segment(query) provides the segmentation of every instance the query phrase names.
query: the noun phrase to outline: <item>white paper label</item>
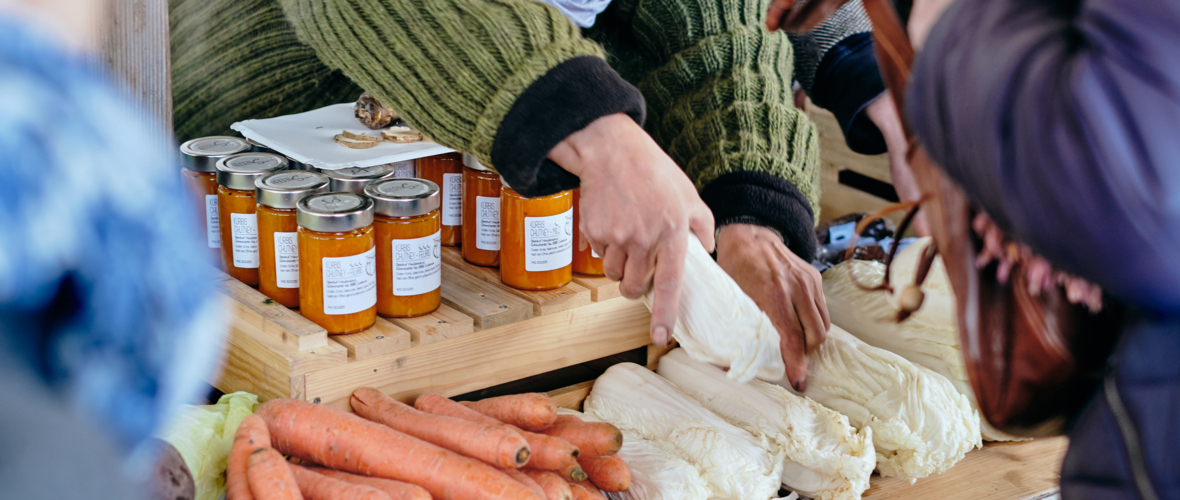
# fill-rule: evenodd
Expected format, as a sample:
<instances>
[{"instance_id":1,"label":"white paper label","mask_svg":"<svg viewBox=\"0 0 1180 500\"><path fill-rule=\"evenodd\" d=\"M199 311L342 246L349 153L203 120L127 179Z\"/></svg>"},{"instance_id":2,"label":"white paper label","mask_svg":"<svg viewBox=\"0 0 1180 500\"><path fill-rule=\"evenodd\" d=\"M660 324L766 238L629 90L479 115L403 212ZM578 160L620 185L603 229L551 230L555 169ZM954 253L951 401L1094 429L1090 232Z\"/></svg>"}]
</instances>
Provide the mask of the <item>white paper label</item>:
<instances>
[{"instance_id":1,"label":"white paper label","mask_svg":"<svg viewBox=\"0 0 1180 500\"><path fill-rule=\"evenodd\" d=\"M219 212L218 199L217 195L205 195L205 209L207 232L207 242L209 248L221 248L219 225Z\"/></svg>"},{"instance_id":2,"label":"white paper label","mask_svg":"<svg viewBox=\"0 0 1180 500\"><path fill-rule=\"evenodd\" d=\"M496 251L500 250L500 197L488 197L476 196L476 248L481 250Z\"/></svg>"},{"instance_id":3,"label":"white paper label","mask_svg":"<svg viewBox=\"0 0 1180 500\"><path fill-rule=\"evenodd\" d=\"M276 280L278 288L299 288L299 266L297 236L297 232L274 232L274 256Z\"/></svg>"},{"instance_id":4,"label":"white paper label","mask_svg":"<svg viewBox=\"0 0 1180 500\"><path fill-rule=\"evenodd\" d=\"M408 161L396 162L390 164L394 171L394 177L399 178L412 178L416 177L415 161L411 160L406 160Z\"/></svg>"},{"instance_id":5,"label":"white paper label","mask_svg":"<svg viewBox=\"0 0 1180 500\"><path fill-rule=\"evenodd\" d=\"M259 256L257 223L256 214L245 214L231 213L231 224L233 265L238 268L259 268Z\"/></svg>"},{"instance_id":6,"label":"white paper label","mask_svg":"<svg viewBox=\"0 0 1180 500\"><path fill-rule=\"evenodd\" d=\"M559 269L572 263L573 249L573 213L572 209L561 214L543 217L525 217L525 235L526 271L531 272L549 271Z\"/></svg>"},{"instance_id":7,"label":"white paper label","mask_svg":"<svg viewBox=\"0 0 1180 500\"><path fill-rule=\"evenodd\" d=\"M442 199L442 214L441 221L443 225L452 226L460 226L462 223L462 174L448 174L443 174Z\"/></svg>"},{"instance_id":8,"label":"white paper label","mask_svg":"<svg viewBox=\"0 0 1180 500\"><path fill-rule=\"evenodd\" d=\"M339 315L350 314L366 310L374 306L377 299L376 262L375 248L361 254L347 257L326 257L322 258L323 270L324 312L329 315Z\"/></svg>"},{"instance_id":9,"label":"white paper label","mask_svg":"<svg viewBox=\"0 0 1180 500\"><path fill-rule=\"evenodd\" d=\"M430 236L411 239L392 239L393 265L393 278L392 283L394 296L415 296L438 289L441 284L441 231Z\"/></svg>"}]
</instances>

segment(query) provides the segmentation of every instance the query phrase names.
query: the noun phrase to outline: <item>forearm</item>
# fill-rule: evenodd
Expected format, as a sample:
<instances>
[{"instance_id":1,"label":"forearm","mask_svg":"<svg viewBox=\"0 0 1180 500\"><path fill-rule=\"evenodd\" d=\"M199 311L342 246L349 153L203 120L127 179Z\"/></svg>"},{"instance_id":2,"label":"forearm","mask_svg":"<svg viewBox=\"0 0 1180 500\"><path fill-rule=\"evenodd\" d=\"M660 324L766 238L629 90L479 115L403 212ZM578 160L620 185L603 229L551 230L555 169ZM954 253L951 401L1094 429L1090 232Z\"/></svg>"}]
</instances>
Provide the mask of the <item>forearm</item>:
<instances>
[{"instance_id":1,"label":"forearm","mask_svg":"<svg viewBox=\"0 0 1180 500\"><path fill-rule=\"evenodd\" d=\"M475 154L484 164L497 169L522 195L546 194L578 185L577 179L546 159L547 153L561 140L599 117L622 111L642 122L643 107L640 95L605 64L600 47L581 36L580 30L552 7L530 0L444 0L429 2L413 0L381 0L362 4L324 0L281 0L284 10L300 35L330 67L335 67L439 143Z\"/></svg>"},{"instance_id":2,"label":"forearm","mask_svg":"<svg viewBox=\"0 0 1180 500\"><path fill-rule=\"evenodd\" d=\"M908 97L908 117L933 158L1006 230L1069 272L1091 279L1108 291L1152 308L1180 309L1180 296L1174 283L1179 279L1180 213L1172 201L1180 190L1180 173L1166 167L1177 155L1173 133L1180 128L1180 104L1174 96L1180 84L1180 59L1174 49L1180 42L1180 6L1164 1L1132 2L1086 1L1072 11L1056 4L1003 1L958 0L933 30L918 61Z\"/></svg>"}]
</instances>

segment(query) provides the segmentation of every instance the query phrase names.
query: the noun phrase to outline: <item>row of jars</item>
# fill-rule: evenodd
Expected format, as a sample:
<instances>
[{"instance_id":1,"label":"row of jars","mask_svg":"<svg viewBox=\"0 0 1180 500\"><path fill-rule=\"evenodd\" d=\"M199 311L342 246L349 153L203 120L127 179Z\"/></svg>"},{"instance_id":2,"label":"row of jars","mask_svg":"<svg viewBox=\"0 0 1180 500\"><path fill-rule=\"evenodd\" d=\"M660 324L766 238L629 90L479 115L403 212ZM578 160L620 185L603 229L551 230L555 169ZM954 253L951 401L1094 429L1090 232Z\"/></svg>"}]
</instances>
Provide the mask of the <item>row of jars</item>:
<instances>
[{"instance_id":1,"label":"row of jars","mask_svg":"<svg viewBox=\"0 0 1180 500\"><path fill-rule=\"evenodd\" d=\"M188 141L180 147L187 159L184 178L202 208L210 255L227 273L286 306L301 309L302 314L334 334L360 331L372 325L376 314L393 317L413 317L434 311L440 304L441 245L461 245L463 258L474 264L500 268L503 283L525 290L549 290L569 283L573 271L589 275L602 275L602 261L577 234L577 189L539 198L523 198L470 156L452 153L396 164L320 172L276 154L250 151L252 145L236 137L211 137Z\"/></svg>"}]
</instances>

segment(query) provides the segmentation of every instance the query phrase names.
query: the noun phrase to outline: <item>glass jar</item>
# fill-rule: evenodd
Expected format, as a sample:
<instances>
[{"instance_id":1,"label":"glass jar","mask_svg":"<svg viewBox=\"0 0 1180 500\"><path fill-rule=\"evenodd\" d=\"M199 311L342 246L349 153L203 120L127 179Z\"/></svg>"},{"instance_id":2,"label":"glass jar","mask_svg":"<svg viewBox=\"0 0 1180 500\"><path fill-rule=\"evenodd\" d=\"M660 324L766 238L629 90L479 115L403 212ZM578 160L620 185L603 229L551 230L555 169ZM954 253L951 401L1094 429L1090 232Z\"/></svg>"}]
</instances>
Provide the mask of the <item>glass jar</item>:
<instances>
[{"instance_id":1,"label":"glass jar","mask_svg":"<svg viewBox=\"0 0 1180 500\"><path fill-rule=\"evenodd\" d=\"M299 268L296 207L299 200L309 195L327 192L329 181L328 177L322 174L308 171L287 170L272 173L256 180L257 220L259 244L259 291L287 308L299 308Z\"/></svg>"},{"instance_id":2,"label":"glass jar","mask_svg":"<svg viewBox=\"0 0 1180 500\"><path fill-rule=\"evenodd\" d=\"M252 139L246 139L246 141L250 146L249 152L261 152L266 153L279 154L269 147L263 144Z\"/></svg>"},{"instance_id":3,"label":"glass jar","mask_svg":"<svg viewBox=\"0 0 1180 500\"><path fill-rule=\"evenodd\" d=\"M375 209L374 223L377 249L377 312L383 316L396 317L409 317L420 316L435 311L441 303L441 224L439 187L432 182L419 179L390 179L371 183L364 192L374 201Z\"/></svg>"},{"instance_id":4,"label":"glass jar","mask_svg":"<svg viewBox=\"0 0 1180 500\"><path fill-rule=\"evenodd\" d=\"M321 326L330 334L344 334L360 332L373 326L376 319L377 283L376 256L373 222L373 201L367 197L351 193L326 193L304 197L297 205L300 294L300 314Z\"/></svg>"},{"instance_id":5,"label":"glass jar","mask_svg":"<svg viewBox=\"0 0 1180 500\"><path fill-rule=\"evenodd\" d=\"M247 151L250 145L243 139L226 136L215 136L190 140L179 146L183 156L182 180L201 220L199 226L203 231L209 262L218 268L222 268L222 257L217 195L216 162L227 156Z\"/></svg>"},{"instance_id":6,"label":"glass jar","mask_svg":"<svg viewBox=\"0 0 1180 500\"><path fill-rule=\"evenodd\" d=\"M562 287L570 282L573 251L573 224L572 191L563 191L552 195L526 199L505 184L501 191L501 237L500 268L501 280L509 286L524 290L547 290Z\"/></svg>"},{"instance_id":7,"label":"glass jar","mask_svg":"<svg viewBox=\"0 0 1180 500\"><path fill-rule=\"evenodd\" d=\"M350 167L334 170L322 170L322 172L330 178L330 192L348 192L358 194L363 194L365 186L374 181L387 178L395 177L395 169L388 165L379 165L368 167Z\"/></svg>"},{"instance_id":8,"label":"glass jar","mask_svg":"<svg viewBox=\"0 0 1180 500\"><path fill-rule=\"evenodd\" d=\"M462 157L460 153L447 153L418 159L417 164L418 177L432 182L439 186L441 191L441 213L442 231L441 240L443 246L458 246L462 239L461 229L463 220L462 215Z\"/></svg>"},{"instance_id":9,"label":"glass jar","mask_svg":"<svg viewBox=\"0 0 1180 500\"><path fill-rule=\"evenodd\" d=\"M224 158L217 162L218 206L224 270L231 276L253 287L257 287L259 283L259 255L255 190L255 181L267 174L287 167L287 160L281 156L267 153L241 153Z\"/></svg>"},{"instance_id":10,"label":"glass jar","mask_svg":"<svg viewBox=\"0 0 1180 500\"><path fill-rule=\"evenodd\" d=\"M404 160L406 161L394 162L386 165L394 170L394 178L417 178L415 160Z\"/></svg>"},{"instance_id":11,"label":"glass jar","mask_svg":"<svg viewBox=\"0 0 1180 500\"><path fill-rule=\"evenodd\" d=\"M463 185L463 220L468 222L462 226L462 241L466 242L462 247L462 254L465 260L476 265L488 267L498 267L500 246L500 193L502 185L498 174L485 167L472 155L464 154Z\"/></svg>"},{"instance_id":12,"label":"glass jar","mask_svg":"<svg viewBox=\"0 0 1180 500\"><path fill-rule=\"evenodd\" d=\"M604 276L603 260L591 247L588 241L582 235L580 229L580 189L573 189L573 225L575 238L574 243L574 252L572 266L572 271L579 274L591 276Z\"/></svg>"}]
</instances>

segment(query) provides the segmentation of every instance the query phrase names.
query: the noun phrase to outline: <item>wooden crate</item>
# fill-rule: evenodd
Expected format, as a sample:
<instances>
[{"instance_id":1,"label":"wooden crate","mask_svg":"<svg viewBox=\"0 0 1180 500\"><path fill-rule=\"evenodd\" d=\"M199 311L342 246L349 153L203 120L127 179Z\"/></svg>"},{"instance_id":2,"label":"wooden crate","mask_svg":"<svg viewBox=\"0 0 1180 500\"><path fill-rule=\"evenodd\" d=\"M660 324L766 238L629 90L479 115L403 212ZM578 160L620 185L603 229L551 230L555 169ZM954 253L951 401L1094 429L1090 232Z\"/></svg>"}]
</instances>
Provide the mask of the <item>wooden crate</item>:
<instances>
[{"instance_id":1,"label":"wooden crate","mask_svg":"<svg viewBox=\"0 0 1180 500\"><path fill-rule=\"evenodd\" d=\"M618 285L605 278L577 277L573 283L553 291L531 292L516 290L501 284L496 270L466 264L456 248L444 248L442 307L430 315L407 319L378 318L375 327L357 334L328 336L324 329L231 277L222 274L221 289L227 298L230 327L220 375L210 383L223 392L250 391L264 400L287 397L348 409L348 397L355 388L370 385L405 401L428 391L450 396L470 392L649 345L650 314L642 303L619 297Z\"/></svg>"},{"instance_id":2,"label":"wooden crate","mask_svg":"<svg viewBox=\"0 0 1180 500\"><path fill-rule=\"evenodd\" d=\"M847 147L842 132L836 119L830 112L817 107L808 101L806 107L806 112L815 124L819 133L821 154L821 174L820 223L853 213L870 212L887 205L890 201L852 186L840 182L840 172L849 170L870 178L886 183L892 183L887 155L866 156L854 152ZM897 223L901 219L901 213L890 217Z\"/></svg>"}]
</instances>

